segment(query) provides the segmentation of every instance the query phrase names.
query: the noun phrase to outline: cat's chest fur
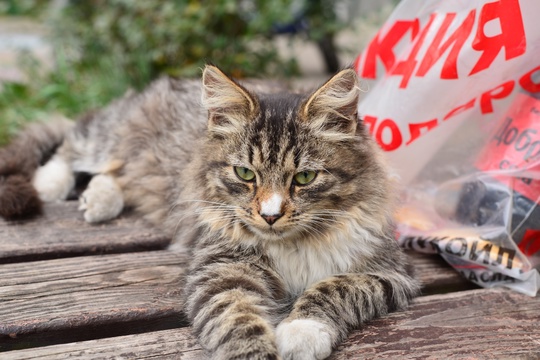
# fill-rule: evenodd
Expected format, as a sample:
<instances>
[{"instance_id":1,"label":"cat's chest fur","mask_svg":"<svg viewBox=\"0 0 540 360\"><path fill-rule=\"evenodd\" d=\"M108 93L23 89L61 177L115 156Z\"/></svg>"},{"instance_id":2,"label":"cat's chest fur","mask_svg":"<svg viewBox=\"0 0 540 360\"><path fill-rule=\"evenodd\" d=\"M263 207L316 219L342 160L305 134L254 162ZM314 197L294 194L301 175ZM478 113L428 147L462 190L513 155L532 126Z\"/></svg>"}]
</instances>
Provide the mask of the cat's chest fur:
<instances>
[{"instance_id":1,"label":"cat's chest fur","mask_svg":"<svg viewBox=\"0 0 540 360\"><path fill-rule=\"evenodd\" d=\"M299 295L316 282L334 275L354 272L366 267L367 261L372 255L374 251L374 244L380 241L361 228L343 229L327 234L327 238L322 241L309 242L304 239L296 243L282 244L270 244L266 249L275 269L280 275L289 293L295 296Z\"/></svg>"}]
</instances>

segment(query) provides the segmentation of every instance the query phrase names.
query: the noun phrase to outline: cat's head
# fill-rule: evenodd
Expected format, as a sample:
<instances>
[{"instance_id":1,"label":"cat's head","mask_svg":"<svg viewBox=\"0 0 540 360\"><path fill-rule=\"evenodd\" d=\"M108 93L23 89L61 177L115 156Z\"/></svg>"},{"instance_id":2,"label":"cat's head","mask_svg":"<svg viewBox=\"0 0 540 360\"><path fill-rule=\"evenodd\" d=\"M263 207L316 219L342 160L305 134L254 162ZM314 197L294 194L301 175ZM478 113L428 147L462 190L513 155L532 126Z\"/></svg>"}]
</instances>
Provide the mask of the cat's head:
<instances>
[{"instance_id":1,"label":"cat's head","mask_svg":"<svg viewBox=\"0 0 540 360\"><path fill-rule=\"evenodd\" d=\"M378 150L358 119L357 108L359 94L358 79L353 69L342 70L310 95L289 94L257 95L226 76L217 67L207 66L203 74L203 103L208 112L208 131L201 162L204 187L204 200L199 211L201 220L215 230L225 231L238 241L290 241L296 239L325 238L328 233L353 221L375 231L386 231L389 202L387 173L379 160Z\"/></svg>"}]
</instances>

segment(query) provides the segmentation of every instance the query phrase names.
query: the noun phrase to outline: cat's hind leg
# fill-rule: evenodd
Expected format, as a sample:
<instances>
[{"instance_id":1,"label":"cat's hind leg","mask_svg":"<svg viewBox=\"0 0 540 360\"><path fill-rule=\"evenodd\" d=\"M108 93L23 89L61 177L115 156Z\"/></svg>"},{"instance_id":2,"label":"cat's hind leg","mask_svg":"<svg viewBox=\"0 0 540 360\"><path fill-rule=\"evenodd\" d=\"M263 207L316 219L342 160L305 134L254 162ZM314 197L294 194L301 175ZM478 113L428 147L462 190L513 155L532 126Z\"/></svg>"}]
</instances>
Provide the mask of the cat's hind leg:
<instances>
[{"instance_id":1,"label":"cat's hind leg","mask_svg":"<svg viewBox=\"0 0 540 360\"><path fill-rule=\"evenodd\" d=\"M45 202L51 202L65 200L75 184L75 179L70 164L61 156L57 154L50 159L47 163L37 169L32 180L32 184L37 191L41 200Z\"/></svg>"},{"instance_id":2,"label":"cat's hind leg","mask_svg":"<svg viewBox=\"0 0 540 360\"><path fill-rule=\"evenodd\" d=\"M84 211L84 219L90 223L98 223L116 218L122 211L124 207L124 202L122 190L113 176L106 174L98 174L90 181L87 188L80 197L80 203L79 210Z\"/></svg>"}]
</instances>

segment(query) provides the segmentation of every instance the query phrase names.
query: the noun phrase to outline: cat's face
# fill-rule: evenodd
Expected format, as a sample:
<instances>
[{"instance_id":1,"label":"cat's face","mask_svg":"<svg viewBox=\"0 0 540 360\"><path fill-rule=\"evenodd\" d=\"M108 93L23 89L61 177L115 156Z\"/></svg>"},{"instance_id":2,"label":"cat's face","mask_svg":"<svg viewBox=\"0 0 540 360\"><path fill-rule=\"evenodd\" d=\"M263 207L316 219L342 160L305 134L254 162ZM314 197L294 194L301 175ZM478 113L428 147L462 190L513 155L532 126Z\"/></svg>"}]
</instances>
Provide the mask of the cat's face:
<instances>
[{"instance_id":1,"label":"cat's face","mask_svg":"<svg viewBox=\"0 0 540 360\"><path fill-rule=\"evenodd\" d=\"M310 97L291 94L256 96L226 78L216 69L214 73L208 75L208 68L205 73L207 84L220 86L207 89L205 101L209 110L209 135L206 148L205 170L206 202L201 211L201 219L216 228L226 228L238 239L258 239L264 241L278 241L303 236L321 237L330 227L339 225L350 216L350 208L363 205L377 206L377 197L384 197L383 189L376 181L385 181L383 171L374 157L372 143L357 126L356 106L357 98L356 75L351 69L337 75Z\"/></svg>"}]
</instances>

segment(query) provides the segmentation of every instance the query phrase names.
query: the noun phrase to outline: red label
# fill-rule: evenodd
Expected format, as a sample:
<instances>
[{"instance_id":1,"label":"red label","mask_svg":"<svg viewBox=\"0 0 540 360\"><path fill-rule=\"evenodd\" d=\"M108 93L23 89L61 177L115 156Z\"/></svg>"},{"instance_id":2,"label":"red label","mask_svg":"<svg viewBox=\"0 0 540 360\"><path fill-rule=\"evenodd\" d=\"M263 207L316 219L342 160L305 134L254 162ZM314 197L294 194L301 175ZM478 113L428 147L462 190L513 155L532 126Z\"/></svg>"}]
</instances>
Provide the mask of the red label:
<instances>
[{"instance_id":1,"label":"red label","mask_svg":"<svg viewBox=\"0 0 540 360\"><path fill-rule=\"evenodd\" d=\"M524 169L530 164L540 160L540 100L524 93L519 93L506 115L492 136L476 163L477 168L483 171L513 169ZM540 180L525 178L520 178L514 181L514 189L536 203L540 194Z\"/></svg>"},{"instance_id":2,"label":"red label","mask_svg":"<svg viewBox=\"0 0 540 360\"><path fill-rule=\"evenodd\" d=\"M531 256L540 251L540 230L527 229L525 233L522 240L519 244L519 248L523 253L523 254L527 256Z\"/></svg>"},{"instance_id":3,"label":"red label","mask_svg":"<svg viewBox=\"0 0 540 360\"><path fill-rule=\"evenodd\" d=\"M422 25L419 18L397 20L393 23L389 23L372 39L363 56L358 57L355 64L357 72L364 78L377 79L377 66L380 62L389 76L402 76L399 88L406 88L413 77L425 77L438 61L442 61L442 68L438 78L443 79L457 79L476 74L490 68L498 56L503 56L506 61L524 55L527 49L527 40L519 0L500 0L487 2L480 8L471 8L465 17L456 12L442 13L435 10ZM460 63L471 66L467 69L463 69L458 74L458 65L462 53L470 54L472 52L479 55L477 62L471 62L468 57ZM497 22L501 32L494 34L485 32L487 23ZM404 58L400 58L399 51L401 42L406 42L409 54Z\"/></svg>"}]
</instances>

